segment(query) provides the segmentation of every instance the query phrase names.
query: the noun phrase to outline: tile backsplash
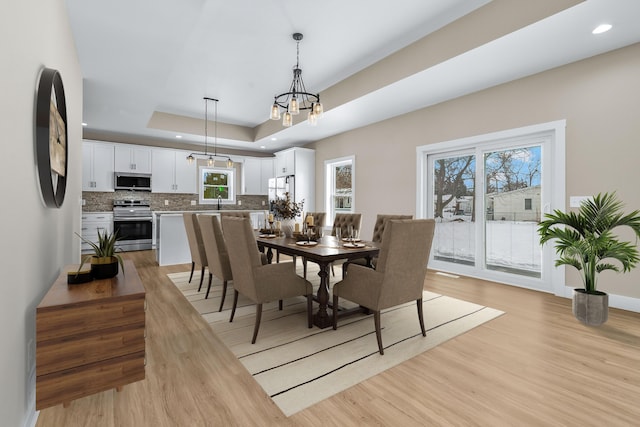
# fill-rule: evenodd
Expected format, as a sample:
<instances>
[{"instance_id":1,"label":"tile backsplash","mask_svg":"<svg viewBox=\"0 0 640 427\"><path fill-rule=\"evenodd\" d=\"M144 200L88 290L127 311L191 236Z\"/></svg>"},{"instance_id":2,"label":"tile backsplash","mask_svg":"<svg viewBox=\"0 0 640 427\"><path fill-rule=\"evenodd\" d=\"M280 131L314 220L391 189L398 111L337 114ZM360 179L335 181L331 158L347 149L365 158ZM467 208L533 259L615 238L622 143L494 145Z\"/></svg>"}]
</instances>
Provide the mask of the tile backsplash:
<instances>
[{"instance_id":1,"label":"tile backsplash","mask_svg":"<svg viewBox=\"0 0 640 427\"><path fill-rule=\"evenodd\" d=\"M217 204L198 204L198 194L151 193L150 192L130 191L100 192L85 192L81 193L84 201L83 212L105 212L112 211L113 207L113 200L130 199L150 201L152 211L162 211L217 210ZM220 210L263 210L268 209L268 197L265 195L236 195L236 204L223 204ZM196 201L195 205L191 205L192 201ZM165 201L169 202L165 206Z\"/></svg>"}]
</instances>

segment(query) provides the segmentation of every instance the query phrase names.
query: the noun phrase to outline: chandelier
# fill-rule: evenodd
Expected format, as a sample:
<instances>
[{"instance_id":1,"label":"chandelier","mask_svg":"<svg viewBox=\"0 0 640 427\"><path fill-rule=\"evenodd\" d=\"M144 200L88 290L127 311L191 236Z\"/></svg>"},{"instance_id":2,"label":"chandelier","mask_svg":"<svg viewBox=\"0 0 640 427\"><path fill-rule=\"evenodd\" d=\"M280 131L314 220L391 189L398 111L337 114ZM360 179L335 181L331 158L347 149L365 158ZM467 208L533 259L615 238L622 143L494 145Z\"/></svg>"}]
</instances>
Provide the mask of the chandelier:
<instances>
[{"instance_id":1,"label":"chandelier","mask_svg":"<svg viewBox=\"0 0 640 427\"><path fill-rule=\"evenodd\" d=\"M233 166L233 162L230 157L217 155L217 111L218 99L204 97L205 103L205 149L204 153L191 153L187 158L188 163L191 164L195 161L197 155L206 157L208 166L213 166L216 157L226 158L226 164L229 169ZM212 155L208 151L208 105L209 101L215 102L214 117L214 151Z\"/></svg>"},{"instance_id":2,"label":"chandelier","mask_svg":"<svg viewBox=\"0 0 640 427\"><path fill-rule=\"evenodd\" d=\"M310 125L316 126L318 118L322 117L323 107L320 101L320 95L307 92L302 77L302 71L299 66L299 42L303 39L303 34L295 32L292 36L296 42L297 46L296 64L293 69L293 80L288 92L283 93L274 97L274 102L271 108L270 119L278 121L281 117L281 108L284 112L282 115L282 125L286 127L292 126L293 120L292 116L299 114L301 110L308 110L307 120Z\"/></svg>"}]
</instances>

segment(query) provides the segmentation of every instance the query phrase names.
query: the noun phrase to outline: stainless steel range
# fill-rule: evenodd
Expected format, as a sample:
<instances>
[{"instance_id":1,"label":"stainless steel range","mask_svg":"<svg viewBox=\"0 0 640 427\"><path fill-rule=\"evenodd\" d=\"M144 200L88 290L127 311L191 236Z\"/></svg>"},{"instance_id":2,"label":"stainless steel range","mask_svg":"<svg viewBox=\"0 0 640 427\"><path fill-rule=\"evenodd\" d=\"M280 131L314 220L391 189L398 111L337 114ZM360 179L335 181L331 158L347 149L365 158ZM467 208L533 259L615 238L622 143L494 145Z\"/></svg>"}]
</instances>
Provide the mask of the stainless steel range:
<instances>
[{"instance_id":1,"label":"stainless steel range","mask_svg":"<svg viewBox=\"0 0 640 427\"><path fill-rule=\"evenodd\" d=\"M113 207L114 232L117 232L120 239L117 243L117 247L123 251L147 250L152 248L153 218L149 202L142 200L114 200Z\"/></svg>"}]
</instances>

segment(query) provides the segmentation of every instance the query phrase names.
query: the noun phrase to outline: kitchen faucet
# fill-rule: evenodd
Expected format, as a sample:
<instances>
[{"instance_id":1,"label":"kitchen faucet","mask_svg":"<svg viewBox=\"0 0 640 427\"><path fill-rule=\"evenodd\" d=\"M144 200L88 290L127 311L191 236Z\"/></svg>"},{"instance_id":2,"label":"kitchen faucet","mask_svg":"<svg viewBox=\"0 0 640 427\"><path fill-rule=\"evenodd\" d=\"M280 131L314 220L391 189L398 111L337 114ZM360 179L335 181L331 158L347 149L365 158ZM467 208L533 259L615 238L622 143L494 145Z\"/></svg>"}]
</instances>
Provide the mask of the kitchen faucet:
<instances>
[{"instance_id":1,"label":"kitchen faucet","mask_svg":"<svg viewBox=\"0 0 640 427\"><path fill-rule=\"evenodd\" d=\"M217 209L220 210L221 206L221 197L222 196L218 195L217 200L218 200Z\"/></svg>"}]
</instances>

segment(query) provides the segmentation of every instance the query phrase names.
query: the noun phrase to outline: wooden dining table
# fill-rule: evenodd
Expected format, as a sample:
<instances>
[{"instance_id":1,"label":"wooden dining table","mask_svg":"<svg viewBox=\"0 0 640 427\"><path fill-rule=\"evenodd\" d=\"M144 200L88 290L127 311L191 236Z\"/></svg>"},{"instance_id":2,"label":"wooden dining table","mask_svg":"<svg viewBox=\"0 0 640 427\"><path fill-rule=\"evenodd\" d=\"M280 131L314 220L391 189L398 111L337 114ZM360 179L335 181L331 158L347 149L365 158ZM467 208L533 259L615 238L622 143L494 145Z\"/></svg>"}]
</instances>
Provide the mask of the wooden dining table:
<instances>
[{"instance_id":1,"label":"wooden dining table","mask_svg":"<svg viewBox=\"0 0 640 427\"><path fill-rule=\"evenodd\" d=\"M280 237L260 237L265 235L255 233L258 246L263 252L266 248L267 259L270 264L273 259L273 250L288 255L302 257L319 265L320 286L314 298L319 305L318 310L313 317L313 323L320 328L332 326L333 321L327 310L329 306L329 286L330 268L332 263L339 260L367 259L369 266L373 257L377 256L380 249L378 244L371 242L357 242L365 245L361 247L354 247L337 240L335 236L326 236L319 239L316 244L305 244L294 238Z\"/></svg>"}]
</instances>

